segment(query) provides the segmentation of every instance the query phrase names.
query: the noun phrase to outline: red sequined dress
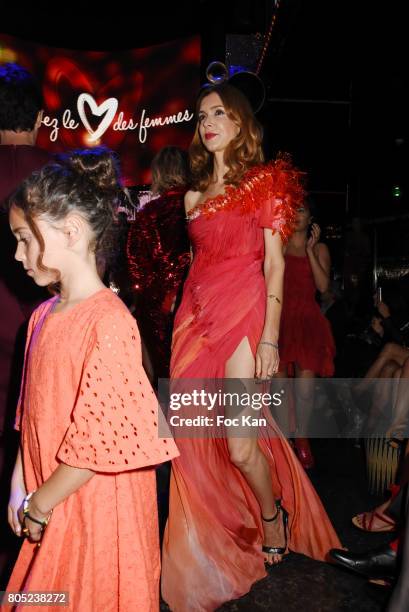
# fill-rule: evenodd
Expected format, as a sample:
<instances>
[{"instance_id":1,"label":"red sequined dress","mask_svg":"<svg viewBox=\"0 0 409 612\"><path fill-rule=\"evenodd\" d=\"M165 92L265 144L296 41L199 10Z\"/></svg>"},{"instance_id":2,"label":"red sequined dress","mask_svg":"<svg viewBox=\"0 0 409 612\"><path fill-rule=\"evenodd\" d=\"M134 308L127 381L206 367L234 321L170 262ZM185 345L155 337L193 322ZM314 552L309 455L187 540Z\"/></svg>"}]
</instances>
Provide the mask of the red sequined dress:
<instances>
[{"instance_id":1,"label":"red sequined dress","mask_svg":"<svg viewBox=\"0 0 409 612\"><path fill-rule=\"evenodd\" d=\"M298 256L286 254L285 259L286 263L284 281L283 305L281 319L279 343L280 351L280 370L285 371L289 364L296 364L303 370L310 370L319 375L325 377L332 376L334 372L333 362L335 354L335 346L329 322L322 313L315 298L316 288L310 263L307 256Z\"/></svg>"},{"instance_id":2,"label":"red sequined dress","mask_svg":"<svg viewBox=\"0 0 409 612\"><path fill-rule=\"evenodd\" d=\"M128 234L127 247L127 256L133 291L136 297L136 316L141 334L148 349L157 378L169 376L170 349L174 316L173 312L174 302L179 296L190 261L190 250L184 208L184 190L174 189L164 193L144 206L137 214Z\"/></svg>"},{"instance_id":3,"label":"red sequined dress","mask_svg":"<svg viewBox=\"0 0 409 612\"><path fill-rule=\"evenodd\" d=\"M273 163L250 169L237 187L227 186L223 194L199 204L189 212L189 230L194 256L184 288L181 305L176 315L172 349L171 376L175 385L184 385L183 379L223 379L226 362L246 336L254 355L263 330L266 305L266 287L263 275L264 243L264 227L279 232L285 241L291 233L295 210L304 197L299 175L284 158ZM248 592L254 582L266 576L262 550L263 534L259 504L244 476L231 462L226 438L212 437L176 439L180 457L172 462L169 515L164 537L162 583L163 598L174 612L210 611ZM258 428L259 444L270 465L274 495L281 499L290 516L289 545L291 550L323 560L330 548L339 547L339 540L311 483L270 413L265 411L267 426Z\"/></svg>"}]
</instances>

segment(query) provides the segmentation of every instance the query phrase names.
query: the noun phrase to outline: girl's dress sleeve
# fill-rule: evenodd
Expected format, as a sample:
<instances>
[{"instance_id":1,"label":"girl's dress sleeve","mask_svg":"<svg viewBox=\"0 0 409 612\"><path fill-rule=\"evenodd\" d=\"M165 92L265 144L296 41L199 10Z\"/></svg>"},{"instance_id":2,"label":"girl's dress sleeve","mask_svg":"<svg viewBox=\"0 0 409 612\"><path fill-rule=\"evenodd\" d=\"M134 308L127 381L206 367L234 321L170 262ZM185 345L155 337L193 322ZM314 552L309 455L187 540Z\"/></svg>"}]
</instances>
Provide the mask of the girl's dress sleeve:
<instances>
[{"instance_id":1,"label":"girl's dress sleeve","mask_svg":"<svg viewBox=\"0 0 409 612\"><path fill-rule=\"evenodd\" d=\"M139 333L135 321L127 311L106 314L96 323L90 341L75 404L71 416L71 421L56 457L64 463L77 468L86 468L99 472L120 472L155 465L178 456L177 448L167 429L156 398L143 369L141 361ZM159 416L163 420L159 429Z\"/></svg>"},{"instance_id":2,"label":"girl's dress sleeve","mask_svg":"<svg viewBox=\"0 0 409 612\"><path fill-rule=\"evenodd\" d=\"M257 196L261 202L259 221L259 227L272 229L273 233L279 232L283 243L286 243L293 232L296 210L304 202L305 194L303 183L304 174L294 167L288 155L281 155L276 161L265 165L261 173L257 188L258 192Z\"/></svg>"}]
</instances>

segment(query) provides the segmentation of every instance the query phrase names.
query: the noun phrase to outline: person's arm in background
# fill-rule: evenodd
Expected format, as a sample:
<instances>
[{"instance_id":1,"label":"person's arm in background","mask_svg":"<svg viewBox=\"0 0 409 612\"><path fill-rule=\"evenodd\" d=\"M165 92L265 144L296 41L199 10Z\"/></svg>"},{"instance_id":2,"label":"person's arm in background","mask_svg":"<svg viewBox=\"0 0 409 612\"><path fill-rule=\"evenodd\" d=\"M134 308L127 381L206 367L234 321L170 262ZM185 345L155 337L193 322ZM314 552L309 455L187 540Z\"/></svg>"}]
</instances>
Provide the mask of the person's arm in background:
<instances>
[{"instance_id":1,"label":"person's arm in background","mask_svg":"<svg viewBox=\"0 0 409 612\"><path fill-rule=\"evenodd\" d=\"M377 309L380 315L381 319L381 323L384 331L383 338L384 343L391 342L401 345L403 344L403 336L398 327L394 323L392 319L390 310L386 303L379 301L377 304Z\"/></svg>"},{"instance_id":2,"label":"person's arm in background","mask_svg":"<svg viewBox=\"0 0 409 612\"><path fill-rule=\"evenodd\" d=\"M319 243L320 229L317 224L312 224L311 235L307 242L306 251L310 264L317 290L322 294L329 290L330 276L331 260L328 248L325 244Z\"/></svg>"}]
</instances>

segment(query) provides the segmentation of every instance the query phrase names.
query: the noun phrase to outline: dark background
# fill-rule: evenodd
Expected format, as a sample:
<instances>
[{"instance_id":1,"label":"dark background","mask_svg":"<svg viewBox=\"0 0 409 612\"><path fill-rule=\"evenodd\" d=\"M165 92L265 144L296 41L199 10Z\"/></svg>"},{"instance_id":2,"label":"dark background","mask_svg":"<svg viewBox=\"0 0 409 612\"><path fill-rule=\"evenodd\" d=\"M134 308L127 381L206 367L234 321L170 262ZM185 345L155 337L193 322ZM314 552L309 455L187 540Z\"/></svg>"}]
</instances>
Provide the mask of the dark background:
<instances>
[{"instance_id":1,"label":"dark background","mask_svg":"<svg viewBox=\"0 0 409 612\"><path fill-rule=\"evenodd\" d=\"M376 3L359 0L281 0L267 53L260 74L267 88L267 101L259 116L265 128L267 154L273 156L278 150L291 151L297 164L309 173L309 186L319 206L319 216L331 246L331 254L337 265L342 261L343 239L352 215L360 215L372 240L376 230L381 260L408 268L409 225L408 221L407 152L407 21L404 15L404 3L397 0ZM130 7L119 1L113 4L72 0L65 2L37 0L29 5L0 0L0 31L51 46L92 50L138 48L197 34L202 38L202 82L209 61L225 59L226 34L265 36L276 4L273 0L171 0L164 2L136 0ZM352 574L343 573L328 564L316 564L302 557L292 563L284 563L273 570L274 574L257 586L241 605L226 604L225 609L255 610L261 607L311 612L318 608L334 612L351 609L361 612L379 612L389 592L369 591L366 581ZM313 479L345 546L362 552L384 543L384 534L364 534L349 527L351 515L375 506L381 500L368 497L361 450L344 441L324 441L319 456L320 475L313 474ZM393 185L400 185L401 197L393 197ZM163 94L173 85L166 82Z\"/></svg>"},{"instance_id":2,"label":"dark background","mask_svg":"<svg viewBox=\"0 0 409 612\"><path fill-rule=\"evenodd\" d=\"M397 262L408 253L409 224L406 216L408 211L406 113L408 106L405 59L408 55L406 25L402 2L373 3L356 0L184 0L169 2L138 2L126 9L123 2L114 5L73 1L65 4L40 0L23 9L20 5L2 9L0 31L54 46L82 49L126 49L146 46L199 33L202 39L202 82L209 61L225 59L226 35L233 34L248 36L257 34L262 41L276 12L276 18L267 52L259 74L267 88L267 101L258 115L265 128L265 146L268 157L280 150L291 152L296 163L309 173L309 185L319 207L319 218L332 248L335 261L341 260L342 238L352 215L362 216L365 229L372 239L376 227L380 256ZM400 197L393 196L394 185L399 185Z\"/></svg>"}]
</instances>

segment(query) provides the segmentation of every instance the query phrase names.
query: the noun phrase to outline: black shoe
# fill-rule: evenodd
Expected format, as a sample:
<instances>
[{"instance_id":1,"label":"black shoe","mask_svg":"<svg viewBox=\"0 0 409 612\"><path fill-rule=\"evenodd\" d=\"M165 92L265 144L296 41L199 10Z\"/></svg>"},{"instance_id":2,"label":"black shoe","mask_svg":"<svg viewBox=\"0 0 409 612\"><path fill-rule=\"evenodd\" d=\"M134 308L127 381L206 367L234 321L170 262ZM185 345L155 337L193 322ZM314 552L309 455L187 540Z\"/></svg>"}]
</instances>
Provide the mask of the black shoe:
<instances>
[{"instance_id":1,"label":"black shoe","mask_svg":"<svg viewBox=\"0 0 409 612\"><path fill-rule=\"evenodd\" d=\"M397 553L387 545L370 551L365 553L358 553L337 549L330 549L329 556L336 564L360 574L369 578L382 578L386 579L395 577L397 570Z\"/></svg>"},{"instance_id":2,"label":"black shoe","mask_svg":"<svg viewBox=\"0 0 409 612\"><path fill-rule=\"evenodd\" d=\"M275 500L276 510L276 514L271 518L266 518L262 516L262 520L266 522L272 522L278 519L281 513L282 517L284 531L284 535L285 539L284 546L280 547L274 547L266 545L262 545L262 552L270 554L284 555L287 549L288 535L288 512L283 508L281 504L281 500Z\"/></svg>"}]
</instances>

